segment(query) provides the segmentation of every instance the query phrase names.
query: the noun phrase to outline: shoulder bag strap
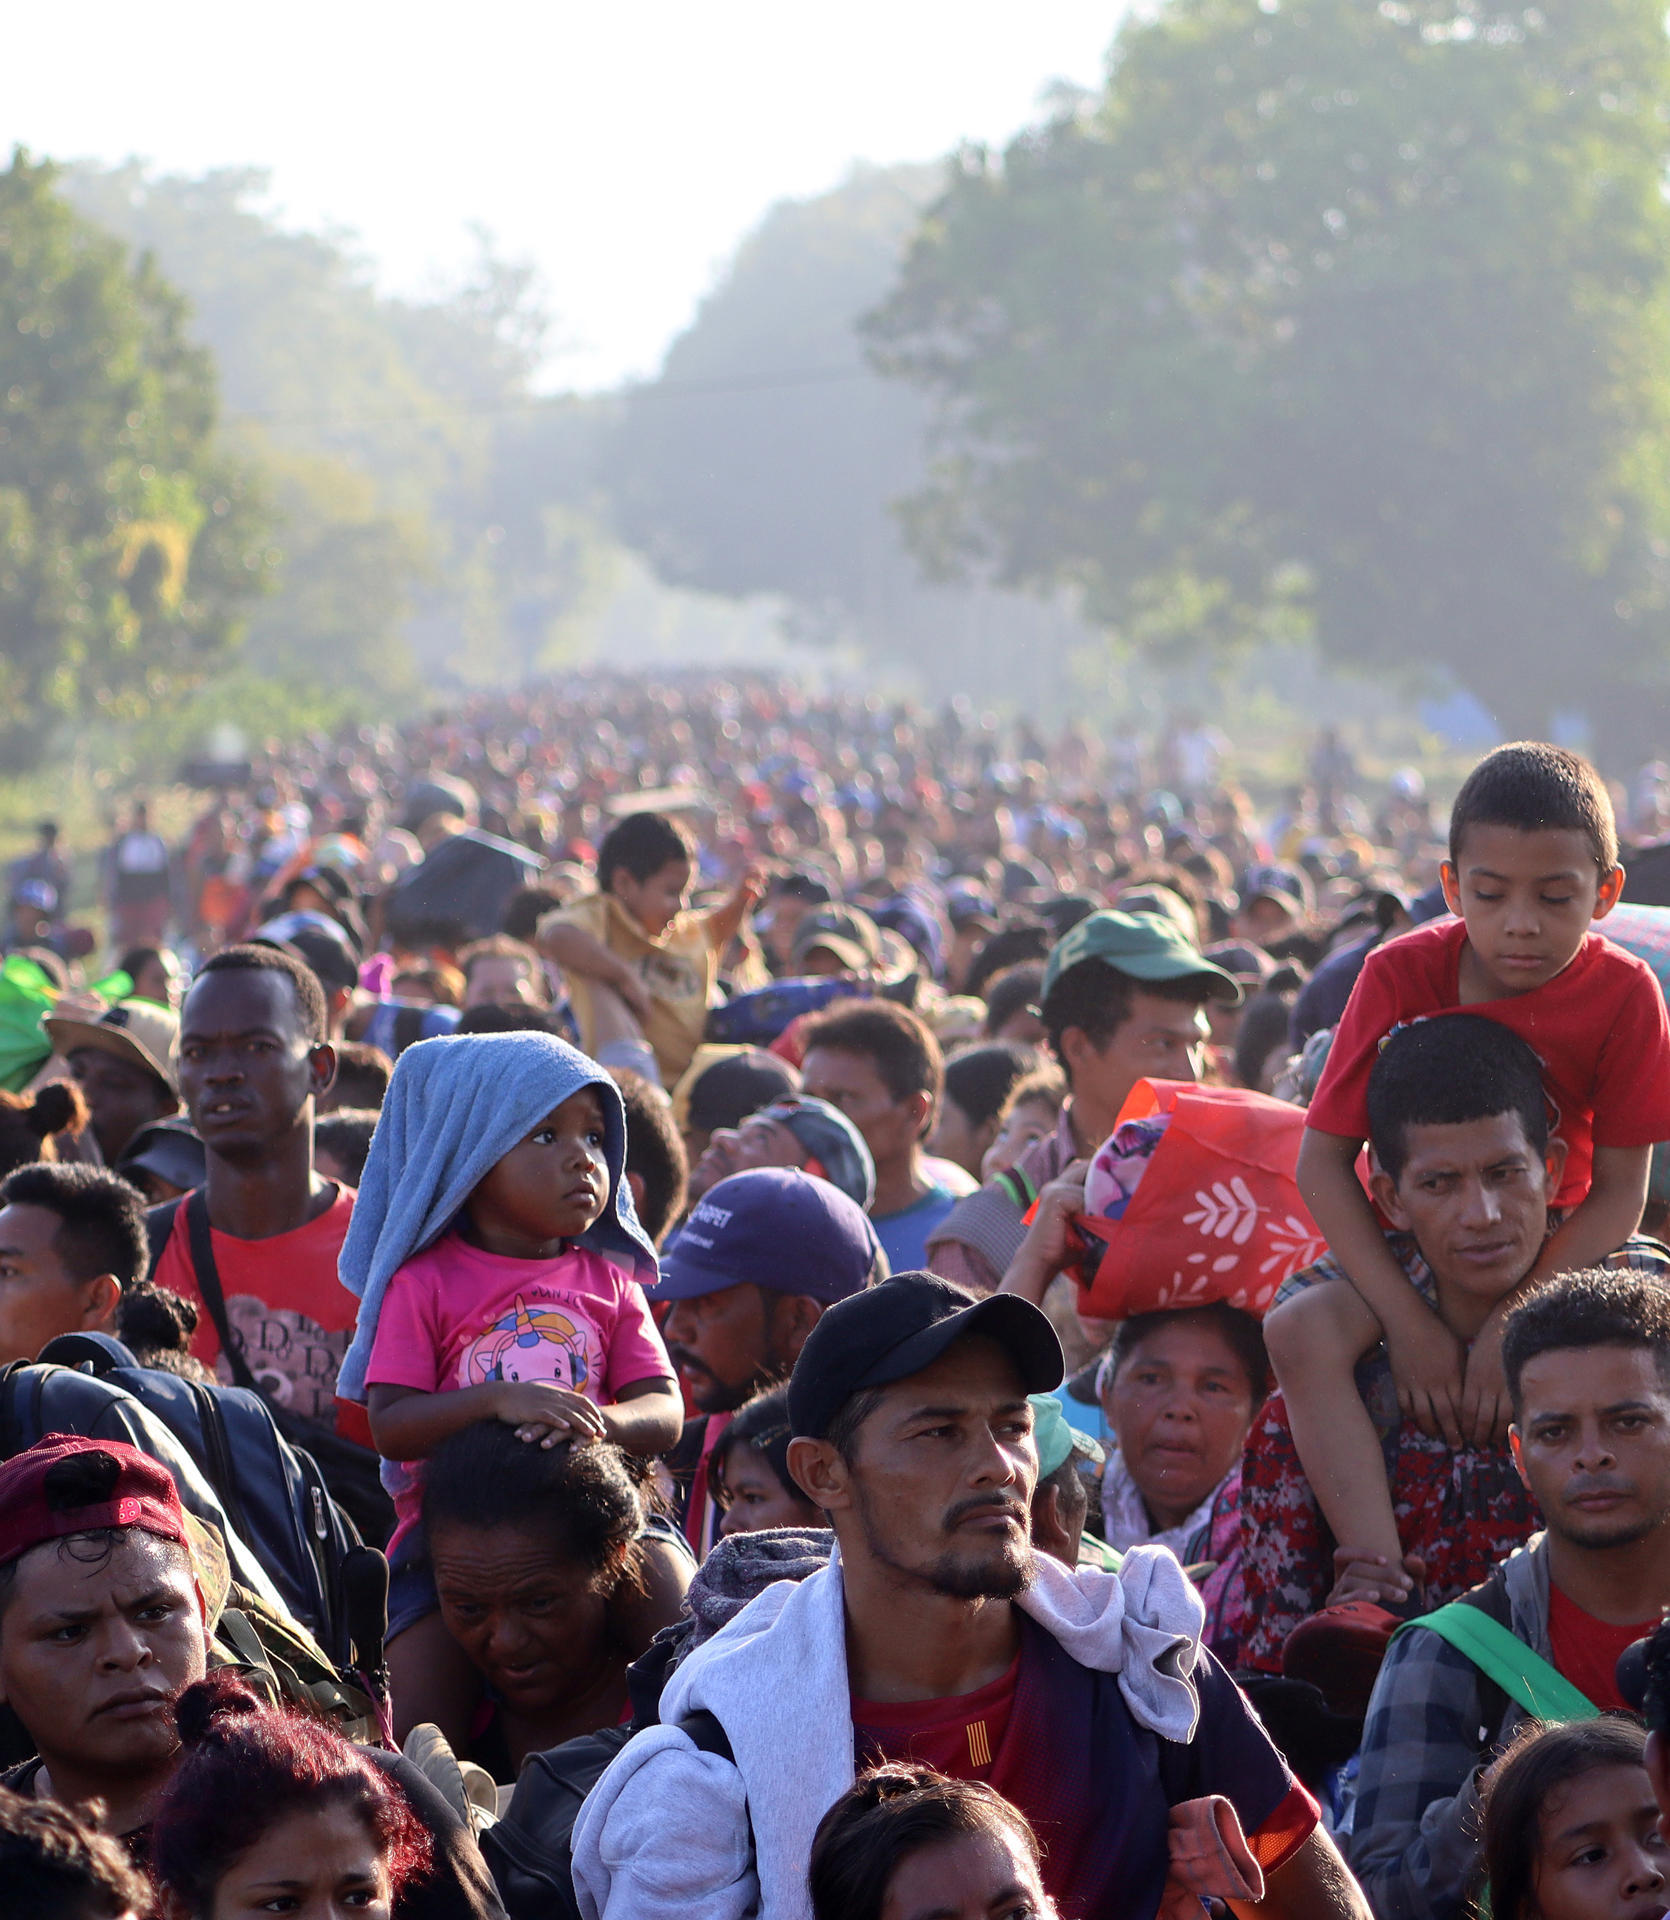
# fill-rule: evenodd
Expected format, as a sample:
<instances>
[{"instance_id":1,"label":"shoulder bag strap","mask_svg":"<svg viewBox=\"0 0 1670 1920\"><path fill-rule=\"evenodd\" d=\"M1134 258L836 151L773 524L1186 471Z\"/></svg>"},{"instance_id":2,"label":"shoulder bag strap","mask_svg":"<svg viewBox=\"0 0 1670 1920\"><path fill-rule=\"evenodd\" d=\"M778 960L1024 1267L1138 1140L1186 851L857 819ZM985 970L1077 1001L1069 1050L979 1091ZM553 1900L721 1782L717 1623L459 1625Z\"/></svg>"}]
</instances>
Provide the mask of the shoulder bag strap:
<instances>
[{"instance_id":1,"label":"shoulder bag strap","mask_svg":"<svg viewBox=\"0 0 1670 1920\"><path fill-rule=\"evenodd\" d=\"M259 1391L240 1338L231 1327L214 1252L205 1188L193 1190L184 1203L191 1258L199 1291L213 1323L236 1386Z\"/></svg>"},{"instance_id":2,"label":"shoulder bag strap","mask_svg":"<svg viewBox=\"0 0 1670 1920\"><path fill-rule=\"evenodd\" d=\"M1600 1717L1598 1708L1551 1665L1480 1607L1453 1603L1399 1627L1398 1634L1419 1630L1434 1632L1465 1655L1485 1675L1535 1717L1548 1722L1565 1723Z\"/></svg>"},{"instance_id":3,"label":"shoulder bag strap","mask_svg":"<svg viewBox=\"0 0 1670 1920\"><path fill-rule=\"evenodd\" d=\"M182 1201L175 1199L148 1210L145 1217L148 1252L147 1277L154 1280L173 1229Z\"/></svg>"}]
</instances>

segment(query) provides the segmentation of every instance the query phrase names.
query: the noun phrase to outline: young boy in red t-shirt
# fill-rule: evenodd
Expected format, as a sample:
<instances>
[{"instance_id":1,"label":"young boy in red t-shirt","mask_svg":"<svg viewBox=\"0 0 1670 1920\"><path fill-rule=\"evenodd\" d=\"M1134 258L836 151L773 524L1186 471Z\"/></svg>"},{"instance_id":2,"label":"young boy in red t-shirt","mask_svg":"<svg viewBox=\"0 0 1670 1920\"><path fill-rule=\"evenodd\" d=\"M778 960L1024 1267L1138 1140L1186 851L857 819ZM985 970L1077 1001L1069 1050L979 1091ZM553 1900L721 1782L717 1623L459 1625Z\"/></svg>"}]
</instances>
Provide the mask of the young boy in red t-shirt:
<instances>
[{"instance_id":1,"label":"young boy in red t-shirt","mask_svg":"<svg viewBox=\"0 0 1670 1920\"><path fill-rule=\"evenodd\" d=\"M1551 744L1521 743L1499 748L1475 767L1456 798L1441 883L1454 918L1419 929L1372 952L1347 1005L1307 1119L1297 1178L1314 1218L1353 1283L1313 1285L1268 1319L1266 1330L1295 1445L1335 1539L1358 1562L1383 1560L1389 1588L1409 1593L1419 1570L1404 1564L1378 1439L1352 1378L1356 1362L1384 1338L1404 1414L1456 1445L1500 1438L1508 1416L1499 1345L1503 1319L1528 1289L1556 1273L1589 1267L1616 1250L1639 1225L1653 1144L1670 1137L1670 1028L1662 992L1646 965L1589 928L1616 905L1624 878L1610 798L1593 767ZM1500 1302L1467 1352L1414 1290L1390 1249L1354 1169L1367 1133L1366 1088L1381 1043L1399 1025L1459 1007L1501 1021L1537 1050L1565 1165L1550 1161L1558 1208L1569 1210L1520 1286ZM1471 1200L1479 1245L1487 1243L1493 1202L1487 1182Z\"/></svg>"}]
</instances>

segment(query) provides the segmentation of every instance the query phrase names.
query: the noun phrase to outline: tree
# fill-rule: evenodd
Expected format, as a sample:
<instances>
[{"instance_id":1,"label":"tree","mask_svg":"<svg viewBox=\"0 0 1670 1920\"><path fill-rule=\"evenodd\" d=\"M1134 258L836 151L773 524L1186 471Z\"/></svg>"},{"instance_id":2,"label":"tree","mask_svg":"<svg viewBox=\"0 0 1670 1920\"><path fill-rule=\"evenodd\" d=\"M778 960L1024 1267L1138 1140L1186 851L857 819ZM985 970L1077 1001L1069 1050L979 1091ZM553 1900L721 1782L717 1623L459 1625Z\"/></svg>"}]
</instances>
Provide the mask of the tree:
<instances>
[{"instance_id":1,"label":"tree","mask_svg":"<svg viewBox=\"0 0 1670 1920\"><path fill-rule=\"evenodd\" d=\"M1102 100L1026 133L1000 158L970 150L918 233L900 281L866 328L878 363L932 400L934 464L903 510L911 547L941 574L980 567L1017 586L1080 589L1092 615L1159 656L1199 653L1275 632L1313 631L1327 655L1392 673L1422 662L1446 665L1515 732L1543 731L1557 709L1588 710L1615 748L1640 749L1670 675L1670 340L1666 330L1670 219L1661 188L1670 151L1670 53L1661 8L1636 0L1518 10L1457 0L1173 0L1120 35Z\"/></svg>"},{"instance_id":2,"label":"tree","mask_svg":"<svg viewBox=\"0 0 1670 1920\"><path fill-rule=\"evenodd\" d=\"M446 297L420 302L382 296L343 235L288 232L266 208L267 176L253 169L220 169L197 179L155 174L134 162L114 169L74 168L66 184L78 206L140 253L151 251L191 301L191 330L219 364L227 413L248 445L274 468L278 587L249 640L267 670L377 701L380 713L416 697L422 679L445 683L524 673L538 664L545 639L589 590L602 537L584 514L596 481L560 455L565 438L586 443L585 408L544 401L532 392L549 324L530 269L497 257L483 235L473 272ZM512 483L532 466L565 491L526 501ZM542 514L549 505L568 518L564 539L548 541Z\"/></svg>"},{"instance_id":3,"label":"tree","mask_svg":"<svg viewBox=\"0 0 1670 1920\"><path fill-rule=\"evenodd\" d=\"M209 357L185 339L183 304L147 260L130 267L120 246L75 214L55 190L55 169L18 151L0 178L0 636L0 763L24 768L42 757L55 721L102 710L129 714L198 680L227 650L270 569L260 498L247 473L225 457L215 440L216 394Z\"/></svg>"}]
</instances>

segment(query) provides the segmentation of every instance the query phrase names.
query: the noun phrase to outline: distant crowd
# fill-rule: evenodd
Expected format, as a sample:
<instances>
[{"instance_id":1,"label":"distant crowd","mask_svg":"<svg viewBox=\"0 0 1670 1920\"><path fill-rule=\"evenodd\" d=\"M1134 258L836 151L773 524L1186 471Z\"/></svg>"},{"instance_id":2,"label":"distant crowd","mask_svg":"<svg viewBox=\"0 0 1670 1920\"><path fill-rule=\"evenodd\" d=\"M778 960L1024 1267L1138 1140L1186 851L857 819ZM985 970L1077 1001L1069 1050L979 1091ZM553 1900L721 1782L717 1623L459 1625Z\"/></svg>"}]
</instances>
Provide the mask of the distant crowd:
<instances>
[{"instance_id":1,"label":"distant crowd","mask_svg":"<svg viewBox=\"0 0 1670 1920\"><path fill-rule=\"evenodd\" d=\"M1371 779L1329 730L1273 810L1235 785L1232 742L1186 713L1151 742L711 677L654 685L599 676L193 771L215 795L177 839L132 801L93 863L49 822L9 872L0 1036L0 1911L23 1920L223 1920L246 1914L829 1920L1269 1914L1284 1920L1657 1920L1666 1910L1670 1706L1670 904L1670 766L1611 787L1577 754L1530 741L1484 755L1440 818L1417 768Z\"/></svg>"}]
</instances>

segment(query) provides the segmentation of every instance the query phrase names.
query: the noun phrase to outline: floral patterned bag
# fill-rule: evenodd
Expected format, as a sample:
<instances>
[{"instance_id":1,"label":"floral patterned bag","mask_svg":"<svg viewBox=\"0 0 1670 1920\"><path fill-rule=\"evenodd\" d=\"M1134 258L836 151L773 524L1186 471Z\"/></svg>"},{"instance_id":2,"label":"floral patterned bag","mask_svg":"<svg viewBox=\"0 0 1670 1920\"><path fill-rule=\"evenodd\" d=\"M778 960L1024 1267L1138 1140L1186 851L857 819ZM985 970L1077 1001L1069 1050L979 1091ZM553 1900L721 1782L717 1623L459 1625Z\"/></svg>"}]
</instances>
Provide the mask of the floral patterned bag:
<instances>
[{"instance_id":1,"label":"floral patterned bag","mask_svg":"<svg viewBox=\"0 0 1670 1920\"><path fill-rule=\"evenodd\" d=\"M1140 1080L1128 1097L1111 1140L1097 1155L1087 1188L1121 1194L1117 1219L1093 1212L1073 1217L1082 1253L1069 1269L1083 1288L1077 1310L1086 1318L1120 1320L1138 1313L1224 1301L1261 1317L1283 1280L1319 1258L1325 1243L1299 1196L1294 1173L1305 1117L1304 1110L1256 1092L1175 1082ZM1096 1178L1105 1155L1115 1178ZM1145 1165L1139 1165L1144 1145L1151 1147Z\"/></svg>"}]
</instances>

